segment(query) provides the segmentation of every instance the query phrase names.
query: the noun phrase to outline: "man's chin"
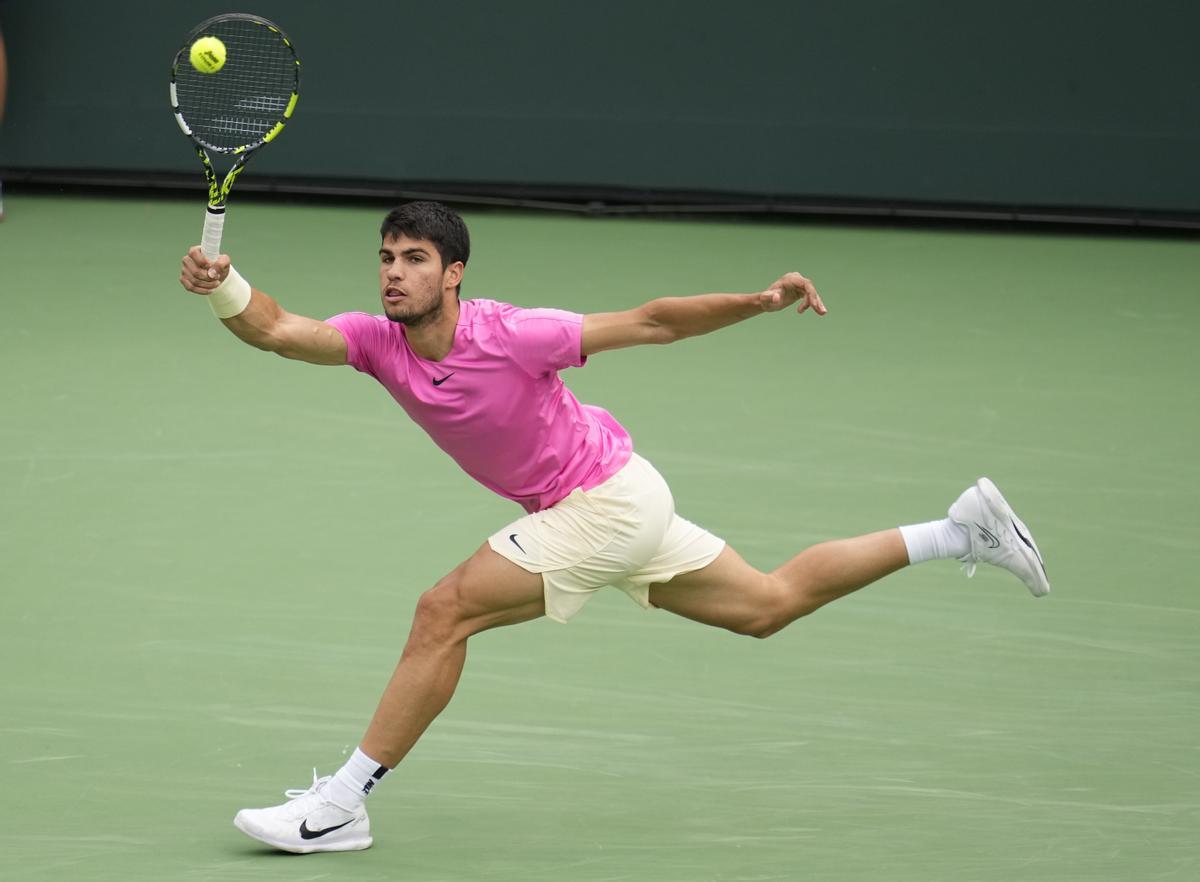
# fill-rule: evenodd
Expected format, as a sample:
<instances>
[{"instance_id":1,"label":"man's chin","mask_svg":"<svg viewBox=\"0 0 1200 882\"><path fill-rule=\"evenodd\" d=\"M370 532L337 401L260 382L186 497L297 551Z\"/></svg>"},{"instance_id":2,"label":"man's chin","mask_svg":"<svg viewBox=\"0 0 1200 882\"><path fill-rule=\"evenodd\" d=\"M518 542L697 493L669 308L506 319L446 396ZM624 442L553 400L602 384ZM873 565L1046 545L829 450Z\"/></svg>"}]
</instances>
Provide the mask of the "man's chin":
<instances>
[{"instance_id":1,"label":"man's chin","mask_svg":"<svg viewBox=\"0 0 1200 882\"><path fill-rule=\"evenodd\" d=\"M384 316L391 321L412 328L435 322L441 313L441 308L436 308L418 313L408 310L402 310L384 304Z\"/></svg>"},{"instance_id":2,"label":"man's chin","mask_svg":"<svg viewBox=\"0 0 1200 882\"><path fill-rule=\"evenodd\" d=\"M385 317L394 322L401 323L406 323L414 318L410 303L390 303L383 301L382 307Z\"/></svg>"}]
</instances>

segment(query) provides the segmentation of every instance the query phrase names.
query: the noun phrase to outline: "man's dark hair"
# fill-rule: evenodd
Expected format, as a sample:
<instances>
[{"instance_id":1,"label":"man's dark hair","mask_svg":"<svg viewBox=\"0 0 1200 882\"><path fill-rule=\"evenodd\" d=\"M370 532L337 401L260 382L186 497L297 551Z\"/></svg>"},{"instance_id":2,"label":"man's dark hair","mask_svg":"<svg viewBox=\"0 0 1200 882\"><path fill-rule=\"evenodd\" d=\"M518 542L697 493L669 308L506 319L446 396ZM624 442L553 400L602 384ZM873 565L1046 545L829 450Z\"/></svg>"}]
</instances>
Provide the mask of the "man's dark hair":
<instances>
[{"instance_id":1,"label":"man's dark hair","mask_svg":"<svg viewBox=\"0 0 1200 882\"><path fill-rule=\"evenodd\" d=\"M385 218L380 228L381 240L402 235L411 238L431 241L437 249L444 268L455 262L467 263L470 251L469 234L465 223L457 213L441 203L430 201L415 201L393 208Z\"/></svg>"}]
</instances>

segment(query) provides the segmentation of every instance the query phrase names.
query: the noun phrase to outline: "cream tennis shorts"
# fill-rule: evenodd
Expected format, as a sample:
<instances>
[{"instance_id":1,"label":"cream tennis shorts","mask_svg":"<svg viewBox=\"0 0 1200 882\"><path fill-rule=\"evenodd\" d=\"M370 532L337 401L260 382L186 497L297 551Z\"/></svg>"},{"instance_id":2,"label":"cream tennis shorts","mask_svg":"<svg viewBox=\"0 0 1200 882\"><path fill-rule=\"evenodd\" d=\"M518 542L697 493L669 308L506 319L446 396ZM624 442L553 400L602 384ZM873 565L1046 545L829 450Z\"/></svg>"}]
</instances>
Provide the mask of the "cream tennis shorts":
<instances>
[{"instance_id":1,"label":"cream tennis shorts","mask_svg":"<svg viewBox=\"0 0 1200 882\"><path fill-rule=\"evenodd\" d=\"M546 615L564 624L601 588L610 584L626 592L637 604L649 609L649 586L701 568L712 562L725 546L724 541L676 514L669 486L653 466L635 453L624 467L605 482L587 491L578 489L548 509L524 516L493 534L488 541L492 549L525 570L543 575Z\"/></svg>"}]
</instances>

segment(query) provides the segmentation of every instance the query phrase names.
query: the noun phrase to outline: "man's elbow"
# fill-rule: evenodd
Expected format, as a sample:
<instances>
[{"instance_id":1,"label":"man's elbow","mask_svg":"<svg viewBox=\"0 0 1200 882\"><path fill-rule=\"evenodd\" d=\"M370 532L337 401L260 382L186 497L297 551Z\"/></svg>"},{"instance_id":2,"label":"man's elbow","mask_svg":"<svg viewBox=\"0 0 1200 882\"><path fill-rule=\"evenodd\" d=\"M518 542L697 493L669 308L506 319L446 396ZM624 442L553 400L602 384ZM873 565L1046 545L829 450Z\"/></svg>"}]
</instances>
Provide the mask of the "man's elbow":
<instances>
[{"instance_id":1,"label":"man's elbow","mask_svg":"<svg viewBox=\"0 0 1200 882\"><path fill-rule=\"evenodd\" d=\"M281 337L268 331L237 321L237 317L222 320L228 329L243 342L261 351L280 353L286 345L286 341Z\"/></svg>"},{"instance_id":2,"label":"man's elbow","mask_svg":"<svg viewBox=\"0 0 1200 882\"><path fill-rule=\"evenodd\" d=\"M672 322L668 303L661 299L648 302L640 308L639 320L645 336L644 343L661 345L674 342L686 336L676 324Z\"/></svg>"}]
</instances>

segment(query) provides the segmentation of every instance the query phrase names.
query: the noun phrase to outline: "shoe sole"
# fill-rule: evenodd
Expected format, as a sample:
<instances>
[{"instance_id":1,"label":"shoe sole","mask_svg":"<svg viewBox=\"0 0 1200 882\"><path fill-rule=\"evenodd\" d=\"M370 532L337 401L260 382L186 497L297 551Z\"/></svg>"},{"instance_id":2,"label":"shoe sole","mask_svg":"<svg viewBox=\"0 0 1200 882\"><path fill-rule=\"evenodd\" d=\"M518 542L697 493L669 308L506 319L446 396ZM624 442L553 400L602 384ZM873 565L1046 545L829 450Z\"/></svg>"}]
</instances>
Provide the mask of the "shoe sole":
<instances>
[{"instance_id":1,"label":"shoe sole","mask_svg":"<svg viewBox=\"0 0 1200 882\"><path fill-rule=\"evenodd\" d=\"M235 817L233 823L236 828L247 836L274 848L283 851L296 854L305 854L321 852L332 852L362 850L370 848L374 840L370 837L323 843L315 843L311 845L298 845L275 840L252 829L242 823L240 817Z\"/></svg>"},{"instance_id":2,"label":"shoe sole","mask_svg":"<svg viewBox=\"0 0 1200 882\"><path fill-rule=\"evenodd\" d=\"M981 477L976 484L985 503L994 516L1003 522L1010 524L1023 546L1018 549L1029 565L1036 583L1027 586L1033 596L1040 597L1047 595L1051 591L1043 559L1031 532L1019 518L994 483L986 477Z\"/></svg>"}]
</instances>

